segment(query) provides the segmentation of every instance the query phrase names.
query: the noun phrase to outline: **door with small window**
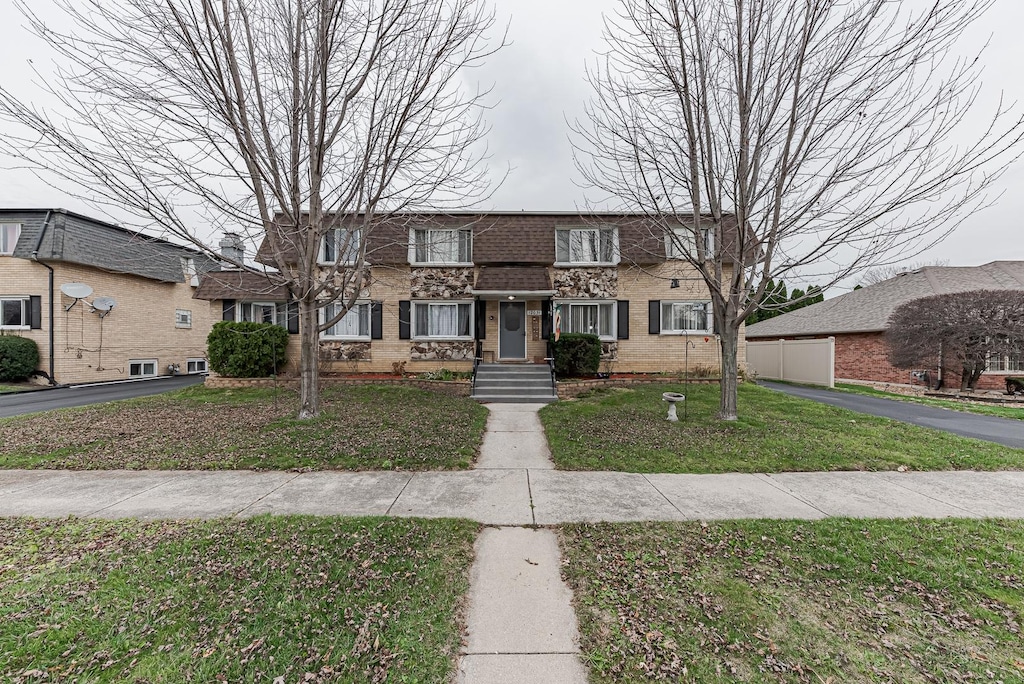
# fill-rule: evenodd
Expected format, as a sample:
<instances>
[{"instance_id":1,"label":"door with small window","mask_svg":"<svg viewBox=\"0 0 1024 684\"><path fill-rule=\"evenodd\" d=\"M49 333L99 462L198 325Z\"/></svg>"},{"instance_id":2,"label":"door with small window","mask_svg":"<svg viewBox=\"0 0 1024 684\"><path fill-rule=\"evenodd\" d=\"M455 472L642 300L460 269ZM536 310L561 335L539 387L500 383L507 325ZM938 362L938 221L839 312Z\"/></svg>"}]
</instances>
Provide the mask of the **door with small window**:
<instances>
[{"instance_id":1,"label":"door with small window","mask_svg":"<svg viewBox=\"0 0 1024 684\"><path fill-rule=\"evenodd\" d=\"M499 358L506 360L522 360L526 358L526 329L525 302L501 302L499 309Z\"/></svg>"}]
</instances>

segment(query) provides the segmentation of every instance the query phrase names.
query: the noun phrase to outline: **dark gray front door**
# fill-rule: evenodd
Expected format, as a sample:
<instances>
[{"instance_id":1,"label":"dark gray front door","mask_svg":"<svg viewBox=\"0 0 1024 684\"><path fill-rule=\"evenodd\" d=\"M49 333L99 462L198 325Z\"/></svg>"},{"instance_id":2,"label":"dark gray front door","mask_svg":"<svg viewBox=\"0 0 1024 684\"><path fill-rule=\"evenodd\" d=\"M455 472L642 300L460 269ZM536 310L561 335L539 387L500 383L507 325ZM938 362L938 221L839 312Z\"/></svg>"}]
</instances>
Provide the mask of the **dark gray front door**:
<instances>
[{"instance_id":1,"label":"dark gray front door","mask_svg":"<svg viewBox=\"0 0 1024 684\"><path fill-rule=\"evenodd\" d=\"M499 359L526 359L526 327L525 302L501 302L499 309Z\"/></svg>"}]
</instances>

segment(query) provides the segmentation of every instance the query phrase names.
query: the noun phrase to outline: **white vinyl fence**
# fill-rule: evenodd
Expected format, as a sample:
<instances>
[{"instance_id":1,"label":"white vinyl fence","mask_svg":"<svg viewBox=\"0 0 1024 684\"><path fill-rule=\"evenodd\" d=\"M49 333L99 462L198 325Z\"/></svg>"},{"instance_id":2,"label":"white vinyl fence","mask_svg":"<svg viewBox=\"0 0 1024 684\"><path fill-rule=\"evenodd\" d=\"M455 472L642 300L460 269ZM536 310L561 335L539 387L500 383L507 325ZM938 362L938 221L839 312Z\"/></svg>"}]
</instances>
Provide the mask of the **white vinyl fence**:
<instances>
[{"instance_id":1,"label":"white vinyl fence","mask_svg":"<svg viewBox=\"0 0 1024 684\"><path fill-rule=\"evenodd\" d=\"M835 337L825 339L803 340L795 340L747 341L747 367L760 378L834 387L835 351Z\"/></svg>"}]
</instances>

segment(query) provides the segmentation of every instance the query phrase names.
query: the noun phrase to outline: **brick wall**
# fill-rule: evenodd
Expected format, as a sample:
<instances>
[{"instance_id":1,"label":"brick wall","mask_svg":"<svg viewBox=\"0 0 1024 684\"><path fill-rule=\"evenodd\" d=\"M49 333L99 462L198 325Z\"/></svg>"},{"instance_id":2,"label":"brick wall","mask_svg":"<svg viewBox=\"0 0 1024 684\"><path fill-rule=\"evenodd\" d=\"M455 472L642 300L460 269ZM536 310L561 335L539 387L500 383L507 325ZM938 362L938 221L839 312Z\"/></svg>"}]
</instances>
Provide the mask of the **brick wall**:
<instances>
[{"instance_id":1,"label":"brick wall","mask_svg":"<svg viewBox=\"0 0 1024 684\"><path fill-rule=\"evenodd\" d=\"M205 358L207 336L214 322L221 317L220 304L192 299L193 289L187 282L162 283L138 276L109 273L90 267L53 262L55 296L54 300L55 374L58 383L78 383L126 379L129 374L129 359L155 359L158 375L167 375L167 365L178 364L184 373L188 358ZM40 350L40 370L48 371L49 339L48 272L44 266L29 260L0 256L0 296L41 296L42 330L5 330L4 334L15 334L35 340ZM60 285L72 282L85 283L94 289L87 302L99 296L112 296L117 302L115 308L102 319L82 301L65 311L75 301L59 292ZM176 309L190 310L192 314L191 328L178 328L175 324Z\"/></svg>"}]
</instances>

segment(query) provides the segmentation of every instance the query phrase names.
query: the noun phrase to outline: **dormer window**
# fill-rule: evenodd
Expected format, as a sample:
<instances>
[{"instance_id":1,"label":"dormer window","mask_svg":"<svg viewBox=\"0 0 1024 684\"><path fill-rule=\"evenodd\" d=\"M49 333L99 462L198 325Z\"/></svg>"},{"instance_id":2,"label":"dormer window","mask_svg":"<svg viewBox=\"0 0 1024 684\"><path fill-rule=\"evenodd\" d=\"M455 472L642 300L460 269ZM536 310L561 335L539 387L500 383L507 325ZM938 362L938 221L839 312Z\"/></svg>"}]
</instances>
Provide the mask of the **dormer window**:
<instances>
[{"instance_id":1,"label":"dormer window","mask_svg":"<svg viewBox=\"0 0 1024 684\"><path fill-rule=\"evenodd\" d=\"M669 259L685 259L688 255L693 259L697 259L698 255L695 232L692 228L680 226L666 232L666 254ZM713 258L715 250L714 241L714 232L709 228L703 228L701 231L707 258Z\"/></svg>"},{"instance_id":2,"label":"dormer window","mask_svg":"<svg viewBox=\"0 0 1024 684\"><path fill-rule=\"evenodd\" d=\"M588 228L560 228L556 230L556 265L615 265L618 261L618 236L616 228Z\"/></svg>"},{"instance_id":3,"label":"dormer window","mask_svg":"<svg viewBox=\"0 0 1024 684\"><path fill-rule=\"evenodd\" d=\"M15 249L21 232L21 225L12 223L4 223L0 225L0 255L12 255Z\"/></svg>"},{"instance_id":4,"label":"dormer window","mask_svg":"<svg viewBox=\"0 0 1024 684\"><path fill-rule=\"evenodd\" d=\"M348 265L356 263L359 257L361 246L361 229L353 229L339 228L327 232L322 241L320 259L320 264L333 264Z\"/></svg>"},{"instance_id":5,"label":"dormer window","mask_svg":"<svg viewBox=\"0 0 1024 684\"><path fill-rule=\"evenodd\" d=\"M472 229L430 229L412 229L410 239L410 263L417 265L472 265Z\"/></svg>"}]
</instances>

